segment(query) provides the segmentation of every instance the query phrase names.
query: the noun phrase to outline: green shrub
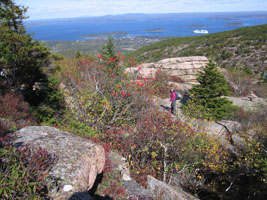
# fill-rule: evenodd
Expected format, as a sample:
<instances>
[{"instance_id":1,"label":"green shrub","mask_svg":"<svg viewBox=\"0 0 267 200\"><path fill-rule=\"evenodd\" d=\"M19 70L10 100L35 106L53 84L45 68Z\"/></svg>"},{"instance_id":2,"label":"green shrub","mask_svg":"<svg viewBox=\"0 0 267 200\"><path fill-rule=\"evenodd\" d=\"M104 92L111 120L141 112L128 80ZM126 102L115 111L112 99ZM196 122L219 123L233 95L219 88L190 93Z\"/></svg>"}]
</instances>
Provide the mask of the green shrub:
<instances>
[{"instance_id":1,"label":"green shrub","mask_svg":"<svg viewBox=\"0 0 267 200\"><path fill-rule=\"evenodd\" d=\"M62 94L59 90L58 88L59 84L59 79L55 78L56 77L53 77L49 78L48 86L44 86L44 89L38 90L37 89L36 94L40 94L39 95L38 99L42 99L42 101L38 102L37 98L36 101L36 105L32 105L32 109L35 116L40 122L48 122L53 125L56 121L58 116L62 115L64 110L64 98Z\"/></svg>"},{"instance_id":2,"label":"green shrub","mask_svg":"<svg viewBox=\"0 0 267 200\"><path fill-rule=\"evenodd\" d=\"M82 137L87 137L91 138L96 136L97 134L98 136L98 131L96 128L89 126L84 123L79 122L79 120L77 120L71 115L66 113L62 118L61 120L56 122L56 127L62 130L78 135Z\"/></svg>"}]
</instances>

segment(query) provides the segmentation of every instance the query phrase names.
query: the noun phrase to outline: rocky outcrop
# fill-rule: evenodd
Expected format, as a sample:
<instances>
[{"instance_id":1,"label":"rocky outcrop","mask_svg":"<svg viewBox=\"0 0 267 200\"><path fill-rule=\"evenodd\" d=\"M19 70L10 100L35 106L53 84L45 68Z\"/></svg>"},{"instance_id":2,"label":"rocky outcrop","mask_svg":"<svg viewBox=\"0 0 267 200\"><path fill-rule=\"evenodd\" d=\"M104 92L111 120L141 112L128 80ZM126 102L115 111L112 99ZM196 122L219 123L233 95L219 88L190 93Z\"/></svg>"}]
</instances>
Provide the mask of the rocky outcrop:
<instances>
[{"instance_id":1,"label":"rocky outcrop","mask_svg":"<svg viewBox=\"0 0 267 200\"><path fill-rule=\"evenodd\" d=\"M74 135L70 133L61 131L55 128L43 126L34 126L30 127L26 127L16 132L15 133L15 137L13 143L15 147L19 147L23 145L27 145L34 149L43 148L49 153L56 156L57 160L53 166L49 173L53 180L57 182L57 187L52 187L49 192L49 196L54 199L68 199L75 193L84 192L88 191L94 184L97 174L101 173L103 169L105 161L105 155L103 147L90 141Z\"/></svg>"},{"instance_id":2,"label":"rocky outcrop","mask_svg":"<svg viewBox=\"0 0 267 200\"><path fill-rule=\"evenodd\" d=\"M256 102L260 99L252 90L247 96L243 98L244 100L253 101L251 102Z\"/></svg>"},{"instance_id":3,"label":"rocky outcrop","mask_svg":"<svg viewBox=\"0 0 267 200\"><path fill-rule=\"evenodd\" d=\"M248 97L234 97L226 96L226 98L233 102L233 105L240 107L241 107L245 110L250 111L257 111L258 108L259 110L259 106L264 105L262 106L267 106L267 101L265 99L257 97L257 99L256 101Z\"/></svg>"},{"instance_id":4,"label":"rocky outcrop","mask_svg":"<svg viewBox=\"0 0 267 200\"><path fill-rule=\"evenodd\" d=\"M173 187L165 183L158 180L151 176L147 176L147 189L151 191L154 194L155 198L155 199L174 200L197 200L197 198L188 193L184 192L182 188L178 187Z\"/></svg>"},{"instance_id":5,"label":"rocky outcrop","mask_svg":"<svg viewBox=\"0 0 267 200\"><path fill-rule=\"evenodd\" d=\"M174 87L175 91L177 91L184 94L188 92L188 90L192 88L193 86L192 84L186 83L180 83L169 81L168 84L170 87Z\"/></svg>"},{"instance_id":6,"label":"rocky outcrop","mask_svg":"<svg viewBox=\"0 0 267 200\"><path fill-rule=\"evenodd\" d=\"M120 176L120 180L118 181L122 182L122 186L120 187L124 188L127 194L128 198L129 199L144 200L142 199L150 200L154 200L153 195L150 191L146 189L139 184L130 176L130 172L129 167L127 160L123 157L116 153L112 151L108 153L107 158L110 162L110 166L112 171L115 172L119 172Z\"/></svg>"},{"instance_id":7,"label":"rocky outcrop","mask_svg":"<svg viewBox=\"0 0 267 200\"><path fill-rule=\"evenodd\" d=\"M137 67L132 67L125 70L127 72L143 78L147 77L148 78L155 77L155 75L156 71L161 70L169 74L170 75L180 78L187 83L193 84L197 84L196 77L197 75L200 70L200 68L206 66L208 62L209 62L207 57L201 56L193 56L189 57L182 57L163 59L156 63L146 63L142 64Z\"/></svg>"}]
</instances>

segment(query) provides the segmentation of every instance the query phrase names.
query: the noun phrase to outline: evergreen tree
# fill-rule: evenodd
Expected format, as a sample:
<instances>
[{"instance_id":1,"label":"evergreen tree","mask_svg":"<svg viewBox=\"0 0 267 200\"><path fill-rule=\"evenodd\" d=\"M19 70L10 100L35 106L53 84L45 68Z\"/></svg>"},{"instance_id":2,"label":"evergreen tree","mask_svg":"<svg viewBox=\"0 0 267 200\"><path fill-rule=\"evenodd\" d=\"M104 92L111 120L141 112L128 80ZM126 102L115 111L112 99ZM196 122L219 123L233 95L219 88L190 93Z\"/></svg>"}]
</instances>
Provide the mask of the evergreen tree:
<instances>
[{"instance_id":1,"label":"evergreen tree","mask_svg":"<svg viewBox=\"0 0 267 200\"><path fill-rule=\"evenodd\" d=\"M230 91L227 83L224 77L218 70L216 65L210 62L207 66L202 69L197 78L199 85L194 85L192 89L189 90L189 93L192 98L188 101L184 107L187 112L192 116L197 117L201 117L209 119L222 119L226 118L233 112L234 108L231 101L225 98L223 98L220 96L229 95ZM192 108L196 109L200 112L192 112ZM196 116L200 114L203 116Z\"/></svg>"},{"instance_id":2,"label":"evergreen tree","mask_svg":"<svg viewBox=\"0 0 267 200\"><path fill-rule=\"evenodd\" d=\"M80 51L76 51L76 53L75 58L78 59L82 57L82 55Z\"/></svg>"},{"instance_id":3,"label":"evergreen tree","mask_svg":"<svg viewBox=\"0 0 267 200\"><path fill-rule=\"evenodd\" d=\"M115 57L115 48L114 43L111 37L109 37L107 42L102 49L102 56L107 59Z\"/></svg>"},{"instance_id":4,"label":"evergreen tree","mask_svg":"<svg viewBox=\"0 0 267 200\"><path fill-rule=\"evenodd\" d=\"M108 68L106 70L107 72L111 72L116 74L119 73L119 60L118 56L115 52L115 47L112 39L110 36L106 44L102 49L102 54L104 62L106 63Z\"/></svg>"},{"instance_id":5,"label":"evergreen tree","mask_svg":"<svg viewBox=\"0 0 267 200\"><path fill-rule=\"evenodd\" d=\"M49 62L50 54L49 49L44 46L37 41L33 40L30 34L26 34L26 31L24 27L23 22L27 17L25 17L26 8L17 5L11 0L1 0L0 3L0 72L4 73L5 75L0 76L0 82L4 82L6 83L5 87L9 86L14 89L21 91L29 101L33 100L34 96L33 85L37 82L47 83L47 79L46 75L42 72L42 68L48 66Z\"/></svg>"},{"instance_id":6,"label":"evergreen tree","mask_svg":"<svg viewBox=\"0 0 267 200\"><path fill-rule=\"evenodd\" d=\"M28 17L25 17L26 8L16 5L14 1L10 0L0 0L0 90L0 96L12 89L12 90L24 95L24 98L31 106L32 111L40 121L45 121L53 119L54 116L61 113L63 99L61 94L57 89L58 81L54 79L48 79L47 75L44 73L43 69L49 65L51 56L49 49L35 40L33 40L30 34L26 34L26 30L22 22Z\"/></svg>"}]
</instances>

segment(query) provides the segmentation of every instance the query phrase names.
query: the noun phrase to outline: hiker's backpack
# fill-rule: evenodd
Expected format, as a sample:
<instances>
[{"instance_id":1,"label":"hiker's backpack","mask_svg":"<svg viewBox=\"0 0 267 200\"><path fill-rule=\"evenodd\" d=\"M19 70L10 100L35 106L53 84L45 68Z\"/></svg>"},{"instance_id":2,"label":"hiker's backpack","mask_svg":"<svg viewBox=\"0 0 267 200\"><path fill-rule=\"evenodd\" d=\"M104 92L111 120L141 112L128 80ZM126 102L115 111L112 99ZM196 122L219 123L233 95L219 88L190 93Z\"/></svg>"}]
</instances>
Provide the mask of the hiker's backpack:
<instances>
[{"instance_id":1,"label":"hiker's backpack","mask_svg":"<svg viewBox=\"0 0 267 200\"><path fill-rule=\"evenodd\" d=\"M181 99L181 95L179 93L175 91L176 96L176 100L180 100Z\"/></svg>"}]
</instances>

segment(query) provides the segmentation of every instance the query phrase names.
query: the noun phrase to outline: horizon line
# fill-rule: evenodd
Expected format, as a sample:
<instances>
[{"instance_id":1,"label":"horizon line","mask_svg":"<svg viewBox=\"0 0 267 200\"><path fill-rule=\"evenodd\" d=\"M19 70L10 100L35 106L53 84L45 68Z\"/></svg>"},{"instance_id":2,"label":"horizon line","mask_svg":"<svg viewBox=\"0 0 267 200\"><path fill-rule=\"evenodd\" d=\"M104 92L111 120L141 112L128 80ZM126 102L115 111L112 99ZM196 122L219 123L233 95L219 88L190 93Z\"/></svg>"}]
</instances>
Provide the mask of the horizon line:
<instances>
[{"instance_id":1,"label":"horizon line","mask_svg":"<svg viewBox=\"0 0 267 200\"><path fill-rule=\"evenodd\" d=\"M166 13L132 13L114 14L100 15L92 16L88 16L72 17L68 17L50 18L46 18L34 19L30 19L30 17L27 17L29 18L24 21L32 21L49 20L56 20L73 19L90 18L106 17L111 16L115 17L113 16L130 15L159 15L176 14L205 14L212 13L210 14L221 13L245 13L262 12L266 12L267 14L267 10L258 10L254 11L214 11L209 12L205 11L201 12L188 12L172 13L174 12Z\"/></svg>"}]
</instances>

